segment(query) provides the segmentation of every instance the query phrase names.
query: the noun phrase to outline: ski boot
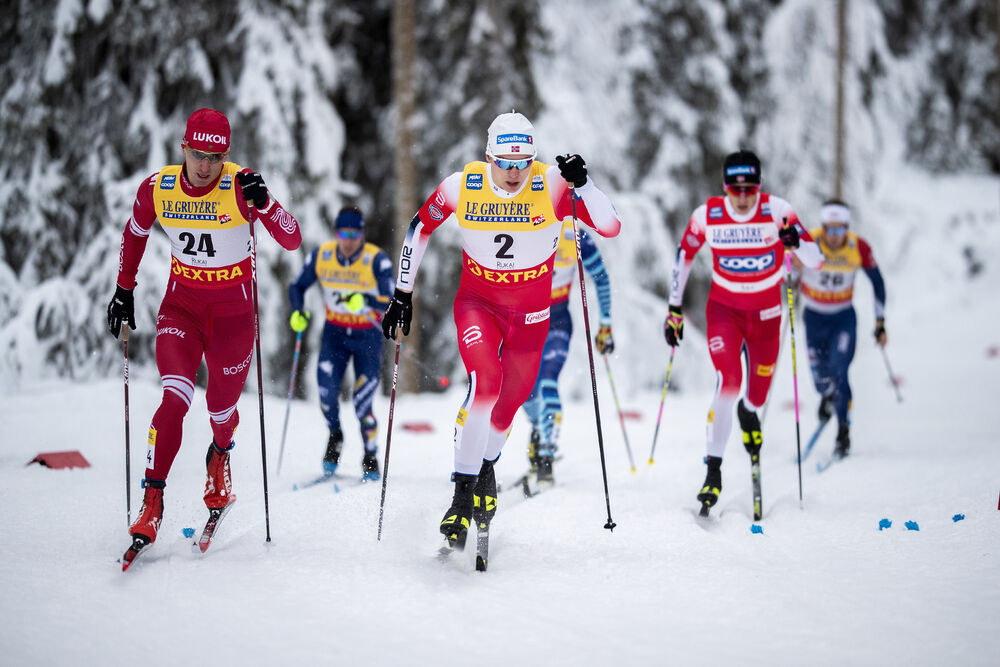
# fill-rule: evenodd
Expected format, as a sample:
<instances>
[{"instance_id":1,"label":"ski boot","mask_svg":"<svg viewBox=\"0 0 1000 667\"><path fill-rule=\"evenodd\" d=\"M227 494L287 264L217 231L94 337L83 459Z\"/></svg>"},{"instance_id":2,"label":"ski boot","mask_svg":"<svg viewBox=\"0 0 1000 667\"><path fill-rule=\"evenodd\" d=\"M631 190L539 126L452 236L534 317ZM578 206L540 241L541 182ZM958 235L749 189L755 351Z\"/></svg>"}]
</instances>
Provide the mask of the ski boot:
<instances>
[{"instance_id":1,"label":"ski boot","mask_svg":"<svg viewBox=\"0 0 1000 667\"><path fill-rule=\"evenodd\" d=\"M838 431L835 448L833 454L836 459L842 459L849 455L850 445L849 424L841 422L838 426Z\"/></svg>"},{"instance_id":2,"label":"ski boot","mask_svg":"<svg viewBox=\"0 0 1000 667\"><path fill-rule=\"evenodd\" d=\"M537 455L537 478L538 482L554 483L553 466L555 455L555 447L544 445L538 445L536 449Z\"/></svg>"},{"instance_id":3,"label":"ski boot","mask_svg":"<svg viewBox=\"0 0 1000 667\"><path fill-rule=\"evenodd\" d=\"M155 541L162 518L163 510L163 490L166 482L144 478L141 485L145 490L141 509L138 517L129 529L129 533L134 539L140 539L146 544L150 544Z\"/></svg>"},{"instance_id":4,"label":"ski boot","mask_svg":"<svg viewBox=\"0 0 1000 667\"><path fill-rule=\"evenodd\" d=\"M704 460L707 465L707 473L703 486L697 496L697 499L702 503L701 516L708 516L708 510L717 503L722 488L721 473L721 469L722 457L706 456Z\"/></svg>"},{"instance_id":5,"label":"ski boot","mask_svg":"<svg viewBox=\"0 0 1000 667\"><path fill-rule=\"evenodd\" d=\"M495 461L484 460L474 490L473 501L474 499L473 518L477 525L489 524L496 512L497 504L497 488L494 467Z\"/></svg>"},{"instance_id":6,"label":"ski boot","mask_svg":"<svg viewBox=\"0 0 1000 667\"><path fill-rule=\"evenodd\" d=\"M209 510L218 510L233 504L236 500L236 496L232 492L230 464L230 453L235 444L231 442L228 448L222 449L213 440L208 449L206 457L207 478L204 494L204 501Z\"/></svg>"},{"instance_id":7,"label":"ski boot","mask_svg":"<svg viewBox=\"0 0 1000 667\"><path fill-rule=\"evenodd\" d=\"M343 433L339 430L335 430L330 432L327 448L322 463L323 470L326 475L330 476L334 475L338 466L343 443Z\"/></svg>"},{"instance_id":8,"label":"ski boot","mask_svg":"<svg viewBox=\"0 0 1000 667\"><path fill-rule=\"evenodd\" d=\"M738 402L737 413L741 428L744 447L750 456L753 463L759 462L759 455L762 444L762 434L760 422L757 413L746 408L742 399Z\"/></svg>"},{"instance_id":9,"label":"ski boot","mask_svg":"<svg viewBox=\"0 0 1000 667\"><path fill-rule=\"evenodd\" d=\"M528 458L531 472L536 472L538 464L538 449L540 442L540 433L537 429L533 427L531 432L528 450Z\"/></svg>"},{"instance_id":10,"label":"ski boot","mask_svg":"<svg viewBox=\"0 0 1000 667\"><path fill-rule=\"evenodd\" d=\"M833 395L826 395L823 396L819 406L817 415L820 423L825 423L833 416Z\"/></svg>"},{"instance_id":11,"label":"ski boot","mask_svg":"<svg viewBox=\"0 0 1000 667\"><path fill-rule=\"evenodd\" d=\"M451 476L455 484L455 488L451 506L446 512L440 524L440 531L446 538L449 547L460 549L464 548L468 532L472 522L474 507L474 491L477 481L477 475L455 473Z\"/></svg>"},{"instance_id":12,"label":"ski boot","mask_svg":"<svg viewBox=\"0 0 1000 667\"><path fill-rule=\"evenodd\" d=\"M362 479L363 482L374 481L379 481L381 478L379 464L376 453L373 451L365 453L362 462L362 470L363 474Z\"/></svg>"}]
</instances>

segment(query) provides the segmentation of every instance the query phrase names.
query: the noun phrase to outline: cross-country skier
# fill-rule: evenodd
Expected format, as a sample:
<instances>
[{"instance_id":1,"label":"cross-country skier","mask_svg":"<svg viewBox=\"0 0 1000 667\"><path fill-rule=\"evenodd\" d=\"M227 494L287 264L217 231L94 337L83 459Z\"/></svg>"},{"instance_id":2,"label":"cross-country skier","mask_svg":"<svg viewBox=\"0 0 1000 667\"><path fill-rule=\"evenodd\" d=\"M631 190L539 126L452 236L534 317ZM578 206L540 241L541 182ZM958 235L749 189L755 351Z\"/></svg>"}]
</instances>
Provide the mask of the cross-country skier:
<instances>
[{"instance_id":1,"label":"cross-country skier","mask_svg":"<svg viewBox=\"0 0 1000 667\"><path fill-rule=\"evenodd\" d=\"M320 405L330 431L323 463L324 473L333 475L339 463L343 442L339 413L340 387L349 362L353 359L354 376L353 401L360 428L364 450L362 462L363 480L379 480L380 474L377 452L377 421L372 410L372 403L379 384L383 343L379 323L394 288L392 262L381 248L365 241L365 222L360 209L350 207L342 209L335 220L336 239L326 242L310 253L300 274L289 286L289 298L293 312L290 319L291 328L298 333L307 327L310 313L303 310L305 290L318 281L323 295L326 317L317 367Z\"/></svg>"},{"instance_id":2,"label":"cross-country skier","mask_svg":"<svg viewBox=\"0 0 1000 667\"><path fill-rule=\"evenodd\" d=\"M469 377L469 391L456 420L452 503L439 527L451 544L463 545L472 520L488 522L496 508L496 489L493 465L499 456L515 414L532 389L549 325L553 264L564 217L573 215L572 198L576 198L576 216L603 236L617 236L622 225L608 197L589 180L583 158L577 154L558 156L556 167L536 161L535 128L521 113L501 113L488 128L485 162L475 161L447 177L414 216L402 247L395 291L383 321L384 336L394 339L398 328L407 335L412 315L411 299L417 272L432 232L453 214L458 222L463 245L461 281L453 307L460 353Z\"/></svg>"},{"instance_id":3,"label":"cross-country skier","mask_svg":"<svg viewBox=\"0 0 1000 667\"><path fill-rule=\"evenodd\" d=\"M577 269L577 248L573 221L571 217L564 220L553 268L551 314L548 334L544 346L538 376L524 407L532 426L529 454L529 461L539 481L553 481L553 457L557 450L562 417L562 406L558 388L558 378L566 361L573 328L569 310L569 297ZM596 284L600 311L599 328L595 340L599 354L611 354L615 348L611 325L611 290L610 281L601 255L594 241L583 229L579 229L580 241L580 252L584 268Z\"/></svg>"},{"instance_id":4,"label":"cross-country skier","mask_svg":"<svg viewBox=\"0 0 1000 667\"><path fill-rule=\"evenodd\" d=\"M196 373L203 357L208 371L206 399L213 439L207 450L207 479L203 499L209 510L226 508L237 500L232 491L229 459L239 418L237 404L251 365L255 336L251 282L251 224L258 219L283 249L298 249L301 239L298 223L269 193L261 174L229 161L230 125L224 113L203 107L189 116L181 146L184 163L164 167L141 183L133 205L132 216L124 229L116 289L107 311L109 330L116 338L124 322L135 329L133 288L137 271L154 222L158 222L172 244L171 268L165 293L157 315L155 353L163 388L162 400L153 417L148 433L143 506L128 533L145 545L155 541L163 513L163 491L171 465L182 443L182 422L193 400Z\"/></svg>"},{"instance_id":5,"label":"cross-country skier","mask_svg":"<svg viewBox=\"0 0 1000 667\"><path fill-rule=\"evenodd\" d=\"M850 410L852 394L847 373L855 352L857 329L857 316L852 302L856 272L861 268L871 281L874 292L875 328L873 333L877 344L884 347L887 341L884 319L886 296L884 280L867 241L850 230L850 207L840 200L831 199L824 202L821 211L821 226L809 231L818 241L825 260L821 269L811 268L794 259L795 268L801 269L801 291L804 307L804 319L811 372L815 386L821 397L819 420L824 423L836 413L838 426L834 456L841 459L850 452Z\"/></svg>"},{"instance_id":6,"label":"cross-country skier","mask_svg":"<svg viewBox=\"0 0 1000 667\"><path fill-rule=\"evenodd\" d=\"M742 382L741 351L745 350L747 363L746 394L736 407L745 447L756 466L763 440L757 410L766 403L779 350L781 328L783 261L786 250L791 250L807 266L817 268L823 263L819 247L804 229L791 205L781 198L761 191L761 163L753 151L741 150L725 157L723 169L724 197L714 196L693 211L679 245L672 278L664 334L669 345L676 347L683 336L682 296L696 253L706 244L712 252L712 283L706 305L706 337L717 380L716 391L708 411L706 432L707 476L698 496L705 510L717 502L722 486L720 466L732 425L732 416Z\"/></svg>"}]
</instances>

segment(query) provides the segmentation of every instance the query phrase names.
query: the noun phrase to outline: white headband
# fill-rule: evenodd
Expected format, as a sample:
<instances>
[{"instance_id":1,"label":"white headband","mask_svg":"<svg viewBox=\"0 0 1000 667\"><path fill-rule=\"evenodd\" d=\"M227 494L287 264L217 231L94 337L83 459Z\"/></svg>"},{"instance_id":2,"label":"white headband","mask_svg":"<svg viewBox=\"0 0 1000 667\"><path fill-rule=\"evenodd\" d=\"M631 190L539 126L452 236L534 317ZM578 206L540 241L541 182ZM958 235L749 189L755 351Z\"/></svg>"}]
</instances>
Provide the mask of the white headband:
<instances>
[{"instance_id":1,"label":"white headband","mask_svg":"<svg viewBox=\"0 0 1000 667\"><path fill-rule=\"evenodd\" d=\"M850 224L850 210L847 206L840 204L827 204L822 206L821 213L821 223L839 223Z\"/></svg>"}]
</instances>

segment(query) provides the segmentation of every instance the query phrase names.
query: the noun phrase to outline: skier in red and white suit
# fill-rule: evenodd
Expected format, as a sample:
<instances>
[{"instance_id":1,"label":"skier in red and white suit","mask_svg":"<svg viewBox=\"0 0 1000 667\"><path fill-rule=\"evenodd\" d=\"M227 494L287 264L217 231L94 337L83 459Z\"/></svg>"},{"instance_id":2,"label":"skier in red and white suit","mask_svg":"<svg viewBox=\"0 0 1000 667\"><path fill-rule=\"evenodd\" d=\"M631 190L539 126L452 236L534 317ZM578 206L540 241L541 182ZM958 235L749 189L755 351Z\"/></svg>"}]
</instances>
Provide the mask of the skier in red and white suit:
<instances>
[{"instance_id":1,"label":"skier in red and white suit","mask_svg":"<svg viewBox=\"0 0 1000 667\"><path fill-rule=\"evenodd\" d=\"M766 402L778 355L781 329L783 262L788 249L807 267L820 267L824 258L818 246L803 227L788 201L761 191L761 163L753 152L742 150L726 157L723 171L726 197L712 197L692 213L679 245L669 296L669 312L663 329L668 343L676 347L683 335L682 297L695 255L706 243L712 252L712 283L706 306L706 336L717 379L716 392L708 412L706 435L708 476L697 498L709 508L716 503L721 489L721 461L732 426L732 414L742 382L741 351L745 350L747 362L746 395L737 408L746 449L755 462L763 440L756 411Z\"/></svg>"},{"instance_id":2,"label":"skier in red and white suit","mask_svg":"<svg viewBox=\"0 0 1000 667\"><path fill-rule=\"evenodd\" d=\"M213 437L207 456L207 479L204 500L209 509L221 509L236 501L231 488L229 456L239 418L237 403L250 369L254 342L254 315L251 291L251 220L259 221L285 250L297 249L302 239L297 221L269 194L260 174L228 161L231 131L227 117L215 109L199 109L189 117L181 146L185 163L164 167L140 184L123 237L115 296L108 307L109 329L116 338L123 323L135 330L133 293L137 271L153 224L158 221L172 244L171 272L157 318L156 359L164 394L151 422L148 435L143 508L129 532L154 542L162 514L162 495L169 470L182 442L182 421L191 404L198 367L203 356L209 373L206 397Z\"/></svg>"},{"instance_id":3,"label":"skier in red and white suit","mask_svg":"<svg viewBox=\"0 0 1000 667\"><path fill-rule=\"evenodd\" d=\"M578 155L559 156L555 167L536 161L533 125L519 112L499 115L489 129L485 161L471 162L445 179L413 218L401 252L396 289L383 321L384 336L393 340L398 326L407 335L412 312L411 297L416 275L431 233L453 214L460 227L463 248L461 282L453 307L460 353L469 376L469 393L456 418L454 467L455 498L441 525L441 533L463 544L476 504L478 520L489 520L495 510L495 478L493 470L515 414L532 390L548 330L553 264L564 217L573 215L572 197L576 194L576 216L605 237L618 235L621 224L610 201L588 178L584 160Z\"/></svg>"}]
</instances>

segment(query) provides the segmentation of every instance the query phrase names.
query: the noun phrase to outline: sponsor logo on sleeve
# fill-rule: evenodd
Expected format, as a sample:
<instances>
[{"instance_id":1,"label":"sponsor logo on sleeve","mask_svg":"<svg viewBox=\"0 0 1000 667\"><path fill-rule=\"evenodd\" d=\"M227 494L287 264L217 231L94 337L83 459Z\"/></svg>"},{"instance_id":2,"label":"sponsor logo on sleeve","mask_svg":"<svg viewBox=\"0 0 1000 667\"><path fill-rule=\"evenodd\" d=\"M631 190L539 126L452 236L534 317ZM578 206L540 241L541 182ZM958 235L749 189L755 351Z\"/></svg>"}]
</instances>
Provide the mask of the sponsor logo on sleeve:
<instances>
[{"instance_id":1,"label":"sponsor logo on sleeve","mask_svg":"<svg viewBox=\"0 0 1000 667\"><path fill-rule=\"evenodd\" d=\"M444 217L443 213L439 207L435 204L430 204L428 208L429 215L433 220L438 221L442 220Z\"/></svg>"},{"instance_id":2,"label":"sponsor logo on sleeve","mask_svg":"<svg viewBox=\"0 0 1000 667\"><path fill-rule=\"evenodd\" d=\"M482 174L468 174L466 180L466 190L482 190L482 181L483 177Z\"/></svg>"},{"instance_id":3,"label":"sponsor logo on sleeve","mask_svg":"<svg viewBox=\"0 0 1000 667\"><path fill-rule=\"evenodd\" d=\"M176 175L162 175L160 182L160 188L164 190L171 190L175 188L176 182Z\"/></svg>"},{"instance_id":4,"label":"sponsor logo on sleeve","mask_svg":"<svg viewBox=\"0 0 1000 667\"><path fill-rule=\"evenodd\" d=\"M693 234L687 234L685 238L688 245L692 248L697 248L701 245L701 241Z\"/></svg>"}]
</instances>

